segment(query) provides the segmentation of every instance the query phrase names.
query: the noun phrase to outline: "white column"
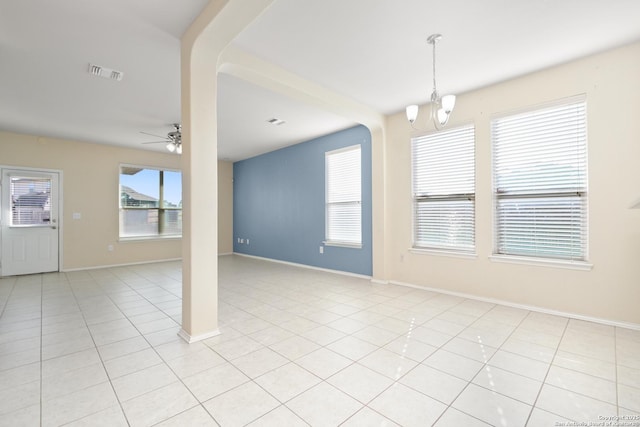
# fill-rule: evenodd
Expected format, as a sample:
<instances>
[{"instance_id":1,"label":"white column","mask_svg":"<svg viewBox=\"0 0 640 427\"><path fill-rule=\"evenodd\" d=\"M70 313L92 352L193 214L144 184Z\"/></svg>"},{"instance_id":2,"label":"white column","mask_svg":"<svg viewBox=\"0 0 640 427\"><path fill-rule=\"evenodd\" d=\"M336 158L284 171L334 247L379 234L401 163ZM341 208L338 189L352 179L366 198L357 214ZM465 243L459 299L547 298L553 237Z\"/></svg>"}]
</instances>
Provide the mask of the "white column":
<instances>
[{"instance_id":1,"label":"white column","mask_svg":"<svg viewBox=\"0 0 640 427\"><path fill-rule=\"evenodd\" d=\"M217 60L231 40L269 6L273 0L254 0L247 2L228 0L211 0L181 39L182 141L183 212L182 265L183 272L182 283L182 326L179 335L188 342L198 341L218 334L218 271L217 226L218 211L217 196L217 114L216 110L217 82Z\"/></svg>"}]
</instances>

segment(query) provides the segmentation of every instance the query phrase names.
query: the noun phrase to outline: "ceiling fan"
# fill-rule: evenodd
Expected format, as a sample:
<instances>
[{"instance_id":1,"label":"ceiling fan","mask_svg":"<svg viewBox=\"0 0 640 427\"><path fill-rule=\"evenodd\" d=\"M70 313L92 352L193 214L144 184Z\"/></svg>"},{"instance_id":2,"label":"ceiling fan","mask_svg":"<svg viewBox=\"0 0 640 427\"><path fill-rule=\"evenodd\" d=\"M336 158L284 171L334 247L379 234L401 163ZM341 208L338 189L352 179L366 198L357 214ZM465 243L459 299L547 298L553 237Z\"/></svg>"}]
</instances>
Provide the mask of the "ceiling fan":
<instances>
[{"instance_id":1,"label":"ceiling fan","mask_svg":"<svg viewBox=\"0 0 640 427\"><path fill-rule=\"evenodd\" d=\"M181 137L181 125L177 123L173 123L174 130L167 133L166 137L161 136L141 131L140 133L147 135L153 136L159 138L163 138L163 140L158 141L144 142L143 144L165 143L167 150L173 153L174 152L178 154L182 154Z\"/></svg>"}]
</instances>

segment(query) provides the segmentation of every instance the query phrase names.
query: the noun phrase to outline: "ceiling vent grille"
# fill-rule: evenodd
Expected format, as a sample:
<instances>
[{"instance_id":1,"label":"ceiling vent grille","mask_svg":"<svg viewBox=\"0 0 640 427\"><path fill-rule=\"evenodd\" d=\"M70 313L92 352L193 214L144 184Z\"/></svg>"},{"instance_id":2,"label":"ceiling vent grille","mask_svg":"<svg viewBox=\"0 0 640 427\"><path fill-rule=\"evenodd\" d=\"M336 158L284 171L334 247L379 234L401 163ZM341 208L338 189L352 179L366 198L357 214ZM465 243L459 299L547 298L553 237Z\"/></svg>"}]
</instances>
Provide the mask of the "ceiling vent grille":
<instances>
[{"instance_id":1,"label":"ceiling vent grille","mask_svg":"<svg viewBox=\"0 0 640 427\"><path fill-rule=\"evenodd\" d=\"M282 124L286 123L284 120L276 118L272 118L272 119L267 120L267 122L273 125L278 126L282 125Z\"/></svg>"},{"instance_id":2,"label":"ceiling vent grille","mask_svg":"<svg viewBox=\"0 0 640 427\"><path fill-rule=\"evenodd\" d=\"M116 70L111 69L90 63L88 71L92 75L103 78L117 81L121 81L123 77L124 73Z\"/></svg>"}]
</instances>

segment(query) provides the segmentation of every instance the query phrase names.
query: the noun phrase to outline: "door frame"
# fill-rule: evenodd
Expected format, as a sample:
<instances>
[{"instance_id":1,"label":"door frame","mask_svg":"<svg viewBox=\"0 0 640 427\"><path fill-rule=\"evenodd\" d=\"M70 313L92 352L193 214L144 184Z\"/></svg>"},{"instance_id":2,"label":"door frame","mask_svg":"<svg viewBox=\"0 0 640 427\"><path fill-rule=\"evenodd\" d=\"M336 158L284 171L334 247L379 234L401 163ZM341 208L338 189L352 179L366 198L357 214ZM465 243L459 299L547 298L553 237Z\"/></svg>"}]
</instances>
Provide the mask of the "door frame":
<instances>
[{"instance_id":1,"label":"door frame","mask_svg":"<svg viewBox=\"0 0 640 427\"><path fill-rule=\"evenodd\" d=\"M53 173L58 174L58 256L58 268L57 272L63 271L63 234L64 227L63 184L63 171L58 169L38 168L15 165L0 164L0 180L5 169L8 170L22 171L39 173ZM2 273L2 266L1 262L3 258L2 251L2 234L0 231L0 277L4 277ZM3 207L2 204L2 199L0 196L0 220L3 221L8 220L1 217ZM4 182L0 182L0 192L3 191L2 185L6 185Z\"/></svg>"}]
</instances>

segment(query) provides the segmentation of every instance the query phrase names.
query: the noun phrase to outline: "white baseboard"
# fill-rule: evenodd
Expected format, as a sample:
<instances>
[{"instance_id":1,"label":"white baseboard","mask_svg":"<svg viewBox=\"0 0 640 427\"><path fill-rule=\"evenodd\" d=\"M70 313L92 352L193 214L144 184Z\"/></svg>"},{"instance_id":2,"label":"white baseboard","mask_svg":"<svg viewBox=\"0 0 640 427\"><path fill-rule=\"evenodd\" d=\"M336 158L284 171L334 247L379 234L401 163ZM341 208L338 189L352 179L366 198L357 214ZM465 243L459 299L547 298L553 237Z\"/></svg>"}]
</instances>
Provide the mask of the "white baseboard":
<instances>
[{"instance_id":1,"label":"white baseboard","mask_svg":"<svg viewBox=\"0 0 640 427\"><path fill-rule=\"evenodd\" d=\"M182 329L181 328L177 335L189 344L207 339L213 337L220 335L221 333L219 329L216 329L207 333L194 336L192 336Z\"/></svg>"},{"instance_id":2,"label":"white baseboard","mask_svg":"<svg viewBox=\"0 0 640 427\"><path fill-rule=\"evenodd\" d=\"M636 330L640 330L640 324L617 321L589 316L573 313L560 311L536 306L515 303L499 299L483 297L475 295L460 292L450 291L444 289L418 285L409 283L391 280L388 284L408 287L450 295L478 301L501 305L524 310L565 317L569 318L597 323L605 325L619 327Z\"/></svg>"},{"instance_id":3,"label":"white baseboard","mask_svg":"<svg viewBox=\"0 0 640 427\"><path fill-rule=\"evenodd\" d=\"M371 279L371 276L363 275L355 273L318 267L309 265L296 263L263 257L258 256L239 253L234 253L232 254L244 257L257 259L287 265L320 271L342 275L346 276L359 278L366 279Z\"/></svg>"},{"instance_id":4,"label":"white baseboard","mask_svg":"<svg viewBox=\"0 0 640 427\"><path fill-rule=\"evenodd\" d=\"M106 265L92 266L75 268L65 269L61 269L60 272L71 272L78 271L93 270L107 268L122 267L138 265L151 264L157 263L177 261L181 261L183 258L172 258L170 259L164 259L148 261L144 261L128 263L116 264Z\"/></svg>"}]
</instances>

